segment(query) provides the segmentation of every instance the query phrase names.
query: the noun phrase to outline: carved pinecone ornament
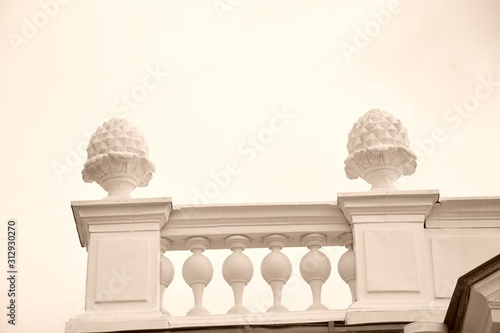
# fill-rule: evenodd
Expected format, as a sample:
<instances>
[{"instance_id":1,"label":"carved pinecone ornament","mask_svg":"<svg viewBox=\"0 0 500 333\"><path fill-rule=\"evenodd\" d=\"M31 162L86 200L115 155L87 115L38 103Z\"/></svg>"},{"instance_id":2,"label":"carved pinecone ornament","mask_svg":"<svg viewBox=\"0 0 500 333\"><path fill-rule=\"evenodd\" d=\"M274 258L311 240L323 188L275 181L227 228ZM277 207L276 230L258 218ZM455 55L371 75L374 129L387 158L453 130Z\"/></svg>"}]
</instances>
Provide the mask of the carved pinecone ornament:
<instances>
[{"instance_id":1,"label":"carved pinecone ornament","mask_svg":"<svg viewBox=\"0 0 500 333\"><path fill-rule=\"evenodd\" d=\"M402 124L399 119L384 111L379 109L372 109L362 116L354 125L348 136L348 142L347 147L349 155L345 162L345 168L346 174L349 179L363 178L368 181L368 176L376 170L384 169L391 169L395 173L402 175L410 175L414 173L416 166L416 156L409 148L410 144L406 128Z\"/></svg>"},{"instance_id":2,"label":"carved pinecone ornament","mask_svg":"<svg viewBox=\"0 0 500 333\"><path fill-rule=\"evenodd\" d=\"M88 160L100 154L106 154L110 152L129 152L137 154L139 156L148 156L148 146L145 140L143 133L139 130L137 126L132 123L120 118L112 118L97 129L95 133L91 137L87 150Z\"/></svg>"},{"instance_id":3,"label":"carved pinecone ornament","mask_svg":"<svg viewBox=\"0 0 500 333\"><path fill-rule=\"evenodd\" d=\"M350 154L362 149L366 149L377 146L381 147L385 146L394 147L404 147L409 148L410 143L408 137L406 128L402 125L401 121L385 111L378 109L374 109L369 111L356 122L353 127L348 136L348 143L347 147Z\"/></svg>"},{"instance_id":4,"label":"carved pinecone ornament","mask_svg":"<svg viewBox=\"0 0 500 333\"><path fill-rule=\"evenodd\" d=\"M97 129L95 133L92 135L87 149L88 159L84 166L82 173L84 181L90 183L94 181L100 184L112 174L122 174L127 175L136 186L144 187L148 185L155 168L148 156L148 146L141 131L133 124L125 119L117 118L112 118Z\"/></svg>"}]
</instances>

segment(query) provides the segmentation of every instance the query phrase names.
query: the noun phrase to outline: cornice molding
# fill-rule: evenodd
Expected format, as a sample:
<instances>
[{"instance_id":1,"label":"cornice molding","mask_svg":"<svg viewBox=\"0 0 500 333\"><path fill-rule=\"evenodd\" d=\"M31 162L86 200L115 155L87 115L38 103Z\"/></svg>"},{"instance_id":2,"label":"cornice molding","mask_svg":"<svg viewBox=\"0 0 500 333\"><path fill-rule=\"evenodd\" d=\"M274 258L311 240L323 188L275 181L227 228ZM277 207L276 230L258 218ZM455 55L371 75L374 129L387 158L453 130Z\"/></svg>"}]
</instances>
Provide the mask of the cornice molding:
<instances>
[{"instance_id":1,"label":"cornice molding","mask_svg":"<svg viewBox=\"0 0 500 333\"><path fill-rule=\"evenodd\" d=\"M427 218L426 227L439 229L444 228L448 229L453 228L500 228L500 197L474 197L472 198L445 198L435 205L431 213Z\"/></svg>"},{"instance_id":2,"label":"cornice molding","mask_svg":"<svg viewBox=\"0 0 500 333\"><path fill-rule=\"evenodd\" d=\"M282 234L288 237L287 247L303 247L300 237L308 233L315 232L327 235L327 242L324 246L339 245L338 236L350 230L350 226L335 202L318 202L314 203L294 203L207 205L198 206L194 205L186 205L174 207L167 222L161 232L162 237L172 240L172 250L185 250L183 240L191 236L200 235L210 238L210 249L225 249L224 238L236 234L244 235L250 238L249 248L258 248L265 247L262 241L263 237L269 234Z\"/></svg>"},{"instance_id":3,"label":"cornice molding","mask_svg":"<svg viewBox=\"0 0 500 333\"><path fill-rule=\"evenodd\" d=\"M154 228L158 230L162 228L168 220L172 207L171 198L163 198L131 199L106 200L71 201L71 205L80 241L81 247L87 247L89 242L90 232L91 228L113 228L115 232L124 231L133 231L150 230Z\"/></svg>"},{"instance_id":4,"label":"cornice molding","mask_svg":"<svg viewBox=\"0 0 500 333\"><path fill-rule=\"evenodd\" d=\"M380 222L384 223L399 222L419 222L423 223L425 219L430 213L434 205L439 199L439 190L407 191L399 191L378 192L366 192L338 193L338 205L350 223L373 223Z\"/></svg>"}]
</instances>

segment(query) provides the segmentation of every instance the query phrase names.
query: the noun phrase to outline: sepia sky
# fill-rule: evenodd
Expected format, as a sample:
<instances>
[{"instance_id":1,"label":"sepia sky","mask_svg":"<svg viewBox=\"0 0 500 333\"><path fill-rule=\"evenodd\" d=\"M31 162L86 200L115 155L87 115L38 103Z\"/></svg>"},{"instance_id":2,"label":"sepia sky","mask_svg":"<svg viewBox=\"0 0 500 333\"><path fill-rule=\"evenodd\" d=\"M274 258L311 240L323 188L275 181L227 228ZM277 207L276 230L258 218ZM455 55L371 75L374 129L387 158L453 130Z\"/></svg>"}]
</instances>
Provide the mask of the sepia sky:
<instances>
[{"instance_id":1,"label":"sepia sky","mask_svg":"<svg viewBox=\"0 0 500 333\"><path fill-rule=\"evenodd\" d=\"M148 187L135 190L133 197L172 197L174 205L194 203L246 203L335 201L338 192L365 191L370 187L362 180L348 180L344 171L348 133L355 121L371 108L380 108L399 118L408 129L411 146L419 158L416 174L400 179L396 186L404 190L439 189L441 197L499 196L500 180L500 2L495 0L434 1L220 0L152 1L7 0L0 2L0 143L2 158L0 177L0 269L6 273L5 239L6 223L11 217L18 220L18 326L7 325L4 312L0 312L0 332L64 332L64 323L82 311L85 289L86 251L80 247L69 201L105 198L106 194L97 184L84 184L81 175L89 136L105 121L118 115L135 123L145 135L156 171ZM214 263L214 281L207 287L205 305L213 313L224 313L232 306L231 290L222 279L220 268L229 251L205 251ZM184 315L192 305L192 293L181 277L181 267L189 252L168 253L176 268L175 280L166 292L165 308L175 315ZM272 296L258 270L267 250L245 251L254 261L254 276L246 292L245 304L253 311L265 311ZM345 249L324 249L332 261L332 277L325 285L324 304L333 309L349 306L349 291L336 272L336 262ZM312 301L308 287L295 270L285 303L292 310L306 309ZM234 159L241 171L209 196L204 192L212 177ZM285 249L295 268L307 249ZM6 279L0 279L1 308L6 301Z\"/></svg>"}]
</instances>

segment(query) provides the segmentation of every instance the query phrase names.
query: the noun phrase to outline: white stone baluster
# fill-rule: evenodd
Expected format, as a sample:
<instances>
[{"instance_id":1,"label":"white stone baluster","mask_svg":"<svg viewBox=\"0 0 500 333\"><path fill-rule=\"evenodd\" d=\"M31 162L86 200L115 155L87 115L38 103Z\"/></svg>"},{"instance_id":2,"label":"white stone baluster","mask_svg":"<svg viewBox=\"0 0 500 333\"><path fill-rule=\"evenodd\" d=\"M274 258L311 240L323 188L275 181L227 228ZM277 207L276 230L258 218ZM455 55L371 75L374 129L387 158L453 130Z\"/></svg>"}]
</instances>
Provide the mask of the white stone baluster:
<instances>
[{"instance_id":1,"label":"white stone baluster","mask_svg":"<svg viewBox=\"0 0 500 333\"><path fill-rule=\"evenodd\" d=\"M329 278L331 270L331 263L327 256L318 250L326 243L327 239L325 235L318 233L312 233L302 236L301 239L302 243L310 250L302 259L300 263L300 272L303 279L310 285L313 299L313 303L307 310L321 310L328 309L321 302L321 293L322 287L326 280Z\"/></svg>"},{"instance_id":2,"label":"white stone baluster","mask_svg":"<svg viewBox=\"0 0 500 333\"><path fill-rule=\"evenodd\" d=\"M263 242L272 252L267 255L263 260L261 266L261 273L266 282L271 286L275 303L266 311L271 312L284 312L289 310L281 303L283 285L287 282L291 275L292 267L291 263L288 257L280 251L287 243L287 237L279 234L272 234L264 237Z\"/></svg>"},{"instance_id":3,"label":"white stone baluster","mask_svg":"<svg viewBox=\"0 0 500 333\"><path fill-rule=\"evenodd\" d=\"M250 244L250 239L243 235L231 235L225 239L225 245L234 252L224 261L222 268L223 277L226 281L233 289L235 305L227 313L249 313L249 311L246 307L242 305L243 293L245 287L251 279L253 274L253 266L251 260L242 252Z\"/></svg>"},{"instance_id":4,"label":"white stone baluster","mask_svg":"<svg viewBox=\"0 0 500 333\"><path fill-rule=\"evenodd\" d=\"M173 279L175 271L172 262L168 258L163 255L171 246L171 241L166 238L161 238L160 266L160 303L161 311L167 315L171 315L165 309L161 307L163 303L165 289L169 286Z\"/></svg>"},{"instance_id":5,"label":"white stone baluster","mask_svg":"<svg viewBox=\"0 0 500 333\"><path fill-rule=\"evenodd\" d=\"M195 236L187 239L185 243L187 248L194 253L185 262L183 266L182 273L184 279L188 285L192 288L194 297L194 307L186 315L206 315L211 314L202 305L203 292L205 288L211 280L213 275L213 267L211 262L207 257L203 255L204 250L208 247L210 242L208 238L200 236Z\"/></svg>"},{"instance_id":6,"label":"white stone baluster","mask_svg":"<svg viewBox=\"0 0 500 333\"><path fill-rule=\"evenodd\" d=\"M338 268L339 274L343 280L347 283L350 289L353 303L356 301L356 287L355 264L355 260L353 248L353 237L351 232L345 233L339 236L340 243L346 247L348 251L342 255L338 262Z\"/></svg>"}]
</instances>

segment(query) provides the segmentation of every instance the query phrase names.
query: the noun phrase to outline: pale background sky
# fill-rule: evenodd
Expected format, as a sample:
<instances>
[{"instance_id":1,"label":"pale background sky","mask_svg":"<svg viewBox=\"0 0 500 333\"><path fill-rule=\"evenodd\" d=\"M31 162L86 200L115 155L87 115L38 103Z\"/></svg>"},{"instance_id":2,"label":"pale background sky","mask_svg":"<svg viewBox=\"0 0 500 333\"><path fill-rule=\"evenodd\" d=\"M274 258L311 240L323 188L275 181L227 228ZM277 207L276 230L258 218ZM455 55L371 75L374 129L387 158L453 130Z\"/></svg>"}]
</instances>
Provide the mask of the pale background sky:
<instances>
[{"instance_id":1,"label":"pale background sky","mask_svg":"<svg viewBox=\"0 0 500 333\"><path fill-rule=\"evenodd\" d=\"M500 177L500 0L451 1L400 1L387 23L348 61L340 46L353 43L360 29L376 28L374 14L390 7L390 1L243 0L221 16L213 7L218 1L69 1L44 23L39 2L4 0L0 3L0 141L2 156L0 201L1 241L5 240L6 220L16 217L19 225L18 326L6 326L5 309L0 312L0 332L64 332L64 322L81 311L85 288L86 252L80 247L70 207L70 200L101 199L106 193L96 184L85 184L80 177L85 158L80 154L89 137L104 120L124 114L124 108L116 109L120 96L137 90L151 67L169 75L125 116L143 130L150 147L150 156L157 168L149 187L135 190L134 197L173 197L174 204L192 203L196 188L201 190L210 180L209 173L221 170L232 158L241 162L242 172L210 202L221 203L334 201L338 192L365 191L370 187L362 180L348 181L343 170L348 133L355 121L369 109L378 107L395 115L408 129L412 148L421 151L416 173L397 182L400 189L439 189L442 197L499 195ZM238 151L238 147L269 124L274 109L286 107L295 117L250 163ZM206 251L215 266L215 277L207 289L205 305L213 313L225 313L232 304L231 290L222 279L220 268L229 251ZM192 294L180 275L182 263L189 255L188 251L171 254L176 266L176 277L166 293L166 307L173 315L184 315L192 305ZM343 249L326 249L333 263L332 277L325 286L324 303L331 308L344 308L349 304L347 287L337 278L336 262ZM255 312L262 303L250 297L252 293L265 300L270 297L258 268L266 251L254 254L255 273L247 291L245 304ZM311 302L308 288L294 273L295 283L288 285L287 305L294 310L305 309ZM15 48L9 38L21 40L26 20L32 22L35 15L41 26ZM473 102L478 90L481 98L473 111L461 115L449 109L466 101ZM297 263L307 249L285 250ZM6 300L6 279L0 279L1 308ZM431 147L428 141L436 130L442 140ZM2 244L0 267L5 273L5 248ZM480 78L494 82L486 88ZM167 304L176 298L179 305Z\"/></svg>"}]
</instances>

